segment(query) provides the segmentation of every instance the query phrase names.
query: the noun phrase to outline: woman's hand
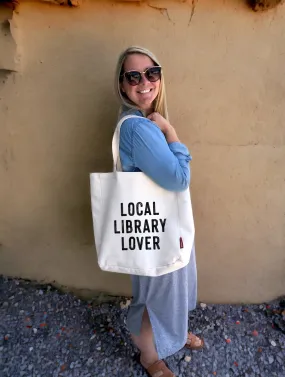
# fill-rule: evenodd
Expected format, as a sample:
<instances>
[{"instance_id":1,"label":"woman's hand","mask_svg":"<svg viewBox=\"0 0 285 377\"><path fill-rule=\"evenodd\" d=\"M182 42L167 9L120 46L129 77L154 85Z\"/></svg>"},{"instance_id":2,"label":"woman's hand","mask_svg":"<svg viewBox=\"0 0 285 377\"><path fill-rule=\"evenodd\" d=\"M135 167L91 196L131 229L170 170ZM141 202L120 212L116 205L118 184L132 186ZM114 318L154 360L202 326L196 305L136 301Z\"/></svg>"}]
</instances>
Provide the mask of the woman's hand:
<instances>
[{"instance_id":1,"label":"woman's hand","mask_svg":"<svg viewBox=\"0 0 285 377\"><path fill-rule=\"evenodd\" d=\"M168 121L161 115L157 112L152 112L147 118L155 123L160 128L162 132L166 135L167 131L172 127Z\"/></svg>"},{"instance_id":2,"label":"woman's hand","mask_svg":"<svg viewBox=\"0 0 285 377\"><path fill-rule=\"evenodd\" d=\"M152 112L147 118L155 123L161 130L165 136L166 139L168 143L179 142L179 141L178 137L174 128L163 116L156 112Z\"/></svg>"}]
</instances>

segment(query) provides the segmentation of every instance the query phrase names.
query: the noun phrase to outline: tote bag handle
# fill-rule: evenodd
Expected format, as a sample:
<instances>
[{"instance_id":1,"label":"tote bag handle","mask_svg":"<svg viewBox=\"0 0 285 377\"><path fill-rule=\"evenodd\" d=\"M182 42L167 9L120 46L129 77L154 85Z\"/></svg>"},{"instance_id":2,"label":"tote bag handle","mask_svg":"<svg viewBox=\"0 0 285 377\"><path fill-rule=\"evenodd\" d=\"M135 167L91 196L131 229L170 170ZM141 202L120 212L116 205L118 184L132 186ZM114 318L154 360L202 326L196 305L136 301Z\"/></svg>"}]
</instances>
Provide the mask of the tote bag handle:
<instances>
[{"instance_id":1,"label":"tote bag handle","mask_svg":"<svg viewBox=\"0 0 285 377\"><path fill-rule=\"evenodd\" d=\"M126 115L128 116L124 116L118 123L114 132L113 138L112 141L112 146L113 166L113 170L114 172L118 171L122 171L122 167L119 152L120 134L120 130L122 125L124 121L130 118L140 118L140 116L132 115Z\"/></svg>"}]
</instances>

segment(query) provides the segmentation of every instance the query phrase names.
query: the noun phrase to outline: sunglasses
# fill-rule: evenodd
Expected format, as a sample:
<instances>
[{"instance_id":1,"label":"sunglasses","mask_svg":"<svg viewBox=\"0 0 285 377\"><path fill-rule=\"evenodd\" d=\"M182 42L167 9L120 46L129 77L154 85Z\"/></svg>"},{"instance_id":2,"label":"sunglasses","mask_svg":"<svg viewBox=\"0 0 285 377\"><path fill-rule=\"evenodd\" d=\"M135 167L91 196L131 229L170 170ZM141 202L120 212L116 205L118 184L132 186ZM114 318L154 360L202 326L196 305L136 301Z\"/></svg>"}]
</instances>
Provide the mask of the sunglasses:
<instances>
[{"instance_id":1,"label":"sunglasses","mask_svg":"<svg viewBox=\"0 0 285 377\"><path fill-rule=\"evenodd\" d=\"M155 82L161 79L161 67L159 66L156 66L148 68L146 70L142 72L136 71L130 71L124 72L121 76L122 80L125 77L127 81L130 85L134 86L138 85L141 81L142 79L142 75L144 75L148 81L153 82Z\"/></svg>"}]
</instances>

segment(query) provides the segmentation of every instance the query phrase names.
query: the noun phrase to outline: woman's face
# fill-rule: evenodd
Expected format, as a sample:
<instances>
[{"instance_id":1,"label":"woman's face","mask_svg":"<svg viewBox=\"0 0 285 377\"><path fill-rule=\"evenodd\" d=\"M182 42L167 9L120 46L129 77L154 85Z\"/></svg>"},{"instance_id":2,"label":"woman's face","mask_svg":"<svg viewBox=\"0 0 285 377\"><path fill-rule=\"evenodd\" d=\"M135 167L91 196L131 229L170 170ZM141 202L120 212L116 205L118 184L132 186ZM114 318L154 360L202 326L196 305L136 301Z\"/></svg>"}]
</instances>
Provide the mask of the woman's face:
<instances>
[{"instance_id":1,"label":"woman's face","mask_svg":"<svg viewBox=\"0 0 285 377\"><path fill-rule=\"evenodd\" d=\"M157 81L153 82L148 81L145 75L142 73L142 78L138 85L134 86L129 84L125 76L121 84L121 88L122 92L126 94L128 98L140 108L147 111L152 109L152 105L159 93L160 84L161 80L159 78ZM132 71L144 72L148 68L154 67L154 63L148 56L141 54L129 54L125 60L123 68L123 72L127 72Z\"/></svg>"}]
</instances>

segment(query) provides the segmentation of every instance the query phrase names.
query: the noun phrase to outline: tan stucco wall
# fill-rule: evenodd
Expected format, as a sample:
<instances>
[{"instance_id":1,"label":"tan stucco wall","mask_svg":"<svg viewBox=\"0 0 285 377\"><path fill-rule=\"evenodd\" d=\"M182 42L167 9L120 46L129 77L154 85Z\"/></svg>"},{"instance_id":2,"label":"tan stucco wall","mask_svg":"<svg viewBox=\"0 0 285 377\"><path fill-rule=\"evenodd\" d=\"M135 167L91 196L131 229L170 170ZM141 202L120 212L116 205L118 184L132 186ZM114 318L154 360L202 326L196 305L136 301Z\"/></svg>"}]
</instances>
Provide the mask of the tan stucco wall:
<instances>
[{"instance_id":1,"label":"tan stucco wall","mask_svg":"<svg viewBox=\"0 0 285 377\"><path fill-rule=\"evenodd\" d=\"M111 170L110 140L117 113L117 104L112 91L113 72L118 53L130 44L144 45L159 55L165 68L171 120L193 155L192 170L192 193L197 233L196 242L199 276L199 299L210 302L258 302L285 294L285 73L285 5L263 14L255 14L241 1L209 1L198 2L190 25L191 4L178 1L152 2L154 6L167 7L169 16L144 4L100 2L86 2L78 9L35 3L22 3L12 22L13 39L8 32L10 58L3 59L3 33L1 37L0 76L0 273L38 280L53 281L67 286L121 294L130 294L130 277L100 272L97 266L90 209L89 172ZM18 70L6 77L4 69Z\"/></svg>"}]
</instances>

